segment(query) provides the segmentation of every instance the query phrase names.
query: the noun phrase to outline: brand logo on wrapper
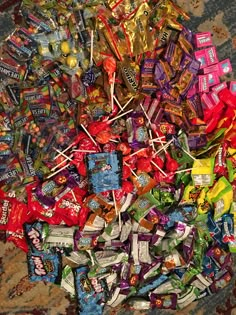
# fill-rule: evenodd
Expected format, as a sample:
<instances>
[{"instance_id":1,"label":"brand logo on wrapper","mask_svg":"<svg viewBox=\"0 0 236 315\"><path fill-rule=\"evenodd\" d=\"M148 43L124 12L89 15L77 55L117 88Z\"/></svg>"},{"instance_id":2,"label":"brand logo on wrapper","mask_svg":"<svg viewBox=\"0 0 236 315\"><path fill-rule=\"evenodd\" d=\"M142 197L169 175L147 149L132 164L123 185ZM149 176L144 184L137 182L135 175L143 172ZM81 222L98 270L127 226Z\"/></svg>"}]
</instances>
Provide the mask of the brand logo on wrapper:
<instances>
[{"instance_id":1,"label":"brand logo on wrapper","mask_svg":"<svg viewBox=\"0 0 236 315\"><path fill-rule=\"evenodd\" d=\"M80 212L81 206L77 204L75 204L72 202L71 202L68 200L63 199L62 202L62 207L63 207L67 208L66 207L74 209L78 214L79 210Z\"/></svg>"},{"instance_id":2,"label":"brand logo on wrapper","mask_svg":"<svg viewBox=\"0 0 236 315\"><path fill-rule=\"evenodd\" d=\"M38 231L34 228L32 228L31 231L28 232L28 235L32 243L37 250L42 251L42 248L40 239L40 235Z\"/></svg>"},{"instance_id":3,"label":"brand logo on wrapper","mask_svg":"<svg viewBox=\"0 0 236 315\"><path fill-rule=\"evenodd\" d=\"M34 270L35 274L39 276L43 276L47 274L47 273L44 266L43 262L41 258L36 256L32 256L32 259L34 263L35 268Z\"/></svg>"},{"instance_id":4,"label":"brand logo on wrapper","mask_svg":"<svg viewBox=\"0 0 236 315\"><path fill-rule=\"evenodd\" d=\"M125 67L124 66L123 70L127 80L135 91L137 91L138 87L135 81L133 72L128 69Z\"/></svg>"},{"instance_id":5,"label":"brand logo on wrapper","mask_svg":"<svg viewBox=\"0 0 236 315\"><path fill-rule=\"evenodd\" d=\"M8 220L9 208L9 201L7 200L3 200L2 211L2 215L0 220L0 224L5 224L3 225L7 224Z\"/></svg>"}]
</instances>

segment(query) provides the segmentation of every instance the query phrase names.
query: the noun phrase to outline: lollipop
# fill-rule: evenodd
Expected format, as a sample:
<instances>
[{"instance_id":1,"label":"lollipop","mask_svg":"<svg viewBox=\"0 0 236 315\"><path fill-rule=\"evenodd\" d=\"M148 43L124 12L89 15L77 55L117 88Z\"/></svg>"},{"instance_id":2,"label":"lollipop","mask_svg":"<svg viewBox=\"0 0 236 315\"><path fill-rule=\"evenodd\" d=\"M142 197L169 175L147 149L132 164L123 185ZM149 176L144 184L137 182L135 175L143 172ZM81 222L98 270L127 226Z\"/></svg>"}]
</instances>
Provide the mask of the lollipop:
<instances>
[{"instance_id":1,"label":"lollipop","mask_svg":"<svg viewBox=\"0 0 236 315\"><path fill-rule=\"evenodd\" d=\"M107 72L108 76L108 81L110 85L110 93L111 103L112 111L114 106L114 101L113 97L114 93L115 75L116 67L116 60L112 57L107 57L103 62L103 66L105 71Z\"/></svg>"}]
</instances>

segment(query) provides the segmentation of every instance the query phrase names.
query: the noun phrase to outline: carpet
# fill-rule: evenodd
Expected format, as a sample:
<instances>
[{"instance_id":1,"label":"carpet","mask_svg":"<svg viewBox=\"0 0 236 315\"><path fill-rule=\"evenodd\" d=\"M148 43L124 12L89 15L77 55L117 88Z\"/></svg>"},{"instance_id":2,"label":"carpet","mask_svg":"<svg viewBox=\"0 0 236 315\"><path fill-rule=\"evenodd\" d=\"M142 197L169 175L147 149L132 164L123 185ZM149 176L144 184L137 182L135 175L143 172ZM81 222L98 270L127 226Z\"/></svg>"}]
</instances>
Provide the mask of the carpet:
<instances>
[{"instance_id":1,"label":"carpet","mask_svg":"<svg viewBox=\"0 0 236 315\"><path fill-rule=\"evenodd\" d=\"M76 314L76 303L67 293L55 285L44 283L31 283L28 279L26 259L25 253L18 249L11 243L4 243L5 234L1 231L0 236L0 315L72 315ZM192 31L210 31L213 35L213 43L217 46L217 50L220 60L230 58L234 71L224 79L229 80L236 79L236 1L208 0L177 0L176 2L184 8L190 14L191 20L186 24ZM108 315L117 314L129 314L138 315L145 314L152 315L157 314L206 315L210 314L225 315L236 315L236 277L234 277L228 286L215 295L205 298L193 303L183 310L179 311L133 311L125 307L121 307L110 309L105 309L104 314ZM0 40L2 41L14 30L15 26L20 20L20 16L18 12L20 1L14 0L0 0Z\"/></svg>"}]
</instances>

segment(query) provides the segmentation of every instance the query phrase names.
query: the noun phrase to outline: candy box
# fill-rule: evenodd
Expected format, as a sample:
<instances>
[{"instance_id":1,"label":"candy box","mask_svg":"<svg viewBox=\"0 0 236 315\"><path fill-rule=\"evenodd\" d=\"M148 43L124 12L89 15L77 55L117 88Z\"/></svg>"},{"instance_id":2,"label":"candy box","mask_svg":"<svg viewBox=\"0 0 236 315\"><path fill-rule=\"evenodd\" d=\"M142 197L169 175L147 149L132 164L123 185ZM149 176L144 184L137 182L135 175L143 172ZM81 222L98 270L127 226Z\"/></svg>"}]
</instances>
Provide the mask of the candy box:
<instances>
[{"instance_id":1,"label":"candy box","mask_svg":"<svg viewBox=\"0 0 236 315\"><path fill-rule=\"evenodd\" d=\"M201 32L203 33L198 33L194 35L194 39L196 47L199 48L205 47L207 46L211 46L212 44L212 37L210 32Z\"/></svg>"}]
</instances>

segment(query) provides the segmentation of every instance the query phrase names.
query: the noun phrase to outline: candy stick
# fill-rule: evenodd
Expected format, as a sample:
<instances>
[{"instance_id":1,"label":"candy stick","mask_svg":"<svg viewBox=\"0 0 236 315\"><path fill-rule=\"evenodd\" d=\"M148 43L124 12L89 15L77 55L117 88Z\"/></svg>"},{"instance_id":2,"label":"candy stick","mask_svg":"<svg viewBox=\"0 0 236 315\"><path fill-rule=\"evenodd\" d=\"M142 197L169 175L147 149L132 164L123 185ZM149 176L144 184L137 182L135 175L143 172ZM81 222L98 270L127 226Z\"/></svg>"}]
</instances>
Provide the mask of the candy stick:
<instances>
[{"instance_id":1,"label":"candy stick","mask_svg":"<svg viewBox=\"0 0 236 315\"><path fill-rule=\"evenodd\" d=\"M113 95L114 97L114 93L115 79L116 74L114 71L113 75L112 84L111 82L110 88L111 102L112 112L114 109L114 99Z\"/></svg>"},{"instance_id":2,"label":"candy stick","mask_svg":"<svg viewBox=\"0 0 236 315\"><path fill-rule=\"evenodd\" d=\"M123 111L123 109L121 105L115 95L113 95L113 97L121 111Z\"/></svg>"},{"instance_id":3,"label":"candy stick","mask_svg":"<svg viewBox=\"0 0 236 315\"><path fill-rule=\"evenodd\" d=\"M66 159L62 161L50 170L53 171L63 164L65 164L63 163L70 159L67 158ZM71 157L73 157L73 155L68 156Z\"/></svg>"},{"instance_id":4,"label":"candy stick","mask_svg":"<svg viewBox=\"0 0 236 315\"><path fill-rule=\"evenodd\" d=\"M67 148L62 151L59 151L61 152L52 159L54 160L64 153L76 144L72 143L72 144L67 147Z\"/></svg>"},{"instance_id":5,"label":"candy stick","mask_svg":"<svg viewBox=\"0 0 236 315\"><path fill-rule=\"evenodd\" d=\"M131 169L130 165L125 162L123 163L127 166L128 166L132 174L137 178L138 178L137 174Z\"/></svg>"},{"instance_id":6,"label":"candy stick","mask_svg":"<svg viewBox=\"0 0 236 315\"><path fill-rule=\"evenodd\" d=\"M77 202L77 199L76 198L73 190L71 190L71 193L75 202Z\"/></svg>"},{"instance_id":7,"label":"candy stick","mask_svg":"<svg viewBox=\"0 0 236 315\"><path fill-rule=\"evenodd\" d=\"M161 151L166 149L174 140L173 137L171 140L166 143L166 144L161 147L163 148L161 148L157 151L153 154L155 155L161 152Z\"/></svg>"},{"instance_id":8,"label":"candy stick","mask_svg":"<svg viewBox=\"0 0 236 315\"><path fill-rule=\"evenodd\" d=\"M123 107L123 111L125 109L134 98L134 96L132 96Z\"/></svg>"},{"instance_id":9,"label":"candy stick","mask_svg":"<svg viewBox=\"0 0 236 315\"><path fill-rule=\"evenodd\" d=\"M152 132L149 128L149 136L151 142L152 139ZM152 141L151 143L152 149L155 151L154 143Z\"/></svg>"},{"instance_id":10,"label":"candy stick","mask_svg":"<svg viewBox=\"0 0 236 315\"><path fill-rule=\"evenodd\" d=\"M142 148L136 151L130 155L129 154L129 158L137 154L142 151L148 149L146 148Z\"/></svg>"},{"instance_id":11,"label":"candy stick","mask_svg":"<svg viewBox=\"0 0 236 315\"><path fill-rule=\"evenodd\" d=\"M150 142L160 142L160 139L164 139L165 137L166 136L163 136L159 137L150 139ZM161 141L164 143L166 143L166 141Z\"/></svg>"},{"instance_id":12,"label":"candy stick","mask_svg":"<svg viewBox=\"0 0 236 315\"><path fill-rule=\"evenodd\" d=\"M133 109L132 109L128 110L128 111L121 114L107 121L107 123L111 123L111 122L116 120L125 115L133 111Z\"/></svg>"},{"instance_id":13,"label":"candy stick","mask_svg":"<svg viewBox=\"0 0 236 315\"><path fill-rule=\"evenodd\" d=\"M53 148L54 150L68 160L73 161L73 160L62 152L57 149L54 147Z\"/></svg>"},{"instance_id":14,"label":"candy stick","mask_svg":"<svg viewBox=\"0 0 236 315\"><path fill-rule=\"evenodd\" d=\"M166 178L167 176L167 175L155 162L151 161L151 163L163 174Z\"/></svg>"},{"instance_id":15,"label":"candy stick","mask_svg":"<svg viewBox=\"0 0 236 315\"><path fill-rule=\"evenodd\" d=\"M180 170L173 172L176 173L180 173L190 171L196 168L189 168L187 169Z\"/></svg>"},{"instance_id":16,"label":"candy stick","mask_svg":"<svg viewBox=\"0 0 236 315\"><path fill-rule=\"evenodd\" d=\"M148 121L148 125L149 123L151 127L151 123L150 119L147 114L142 104L141 103L139 104L144 114Z\"/></svg>"},{"instance_id":17,"label":"candy stick","mask_svg":"<svg viewBox=\"0 0 236 315\"><path fill-rule=\"evenodd\" d=\"M95 31L91 30L91 41L90 56L90 66L94 65L93 64L93 50L94 46L93 48L94 44L94 32Z\"/></svg>"},{"instance_id":18,"label":"candy stick","mask_svg":"<svg viewBox=\"0 0 236 315\"><path fill-rule=\"evenodd\" d=\"M181 146L181 150L189 156L192 160L197 161L199 161L194 157L186 150L182 147Z\"/></svg>"},{"instance_id":19,"label":"candy stick","mask_svg":"<svg viewBox=\"0 0 236 315\"><path fill-rule=\"evenodd\" d=\"M119 225L119 231L121 231L121 217L120 212L118 213L118 211L115 197L114 190L112 190L112 194L115 210L117 216L118 214Z\"/></svg>"},{"instance_id":20,"label":"candy stick","mask_svg":"<svg viewBox=\"0 0 236 315\"><path fill-rule=\"evenodd\" d=\"M70 164L67 164L61 168L53 173L46 177L48 179L52 177L64 169L68 167L69 167Z\"/></svg>"},{"instance_id":21,"label":"candy stick","mask_svg":"<svg viewBox=\"0 0 236 315\"><path fill-rule=\"evenodd\" d=\"M117 143L119 143L119 141L114 139L110 139L109 141Z\"/></svg>"},{"instance_id":22,"label":"candy stick","mask_svg":"<svg viewBox=\"0 0 236 315\"><path fill-rule=\"evenodd\" d=\"M81 124L81 126L85 132L91 140L96 146L98 145L91 135L83 124Z\"/></svg>"}]
</instances>

